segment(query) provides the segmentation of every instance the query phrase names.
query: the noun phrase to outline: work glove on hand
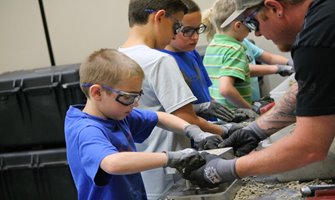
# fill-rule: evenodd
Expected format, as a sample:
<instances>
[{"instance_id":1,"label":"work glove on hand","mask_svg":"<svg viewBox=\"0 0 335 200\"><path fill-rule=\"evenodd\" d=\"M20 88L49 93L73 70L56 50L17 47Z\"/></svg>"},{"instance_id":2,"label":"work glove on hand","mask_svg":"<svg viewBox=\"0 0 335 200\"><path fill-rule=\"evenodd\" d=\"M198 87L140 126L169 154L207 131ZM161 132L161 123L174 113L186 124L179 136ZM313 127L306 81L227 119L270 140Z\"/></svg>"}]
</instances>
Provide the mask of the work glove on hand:
<instances>
[{"instance_id":1,"label":"work glove on hand","mask_svg":"<svg viewBox=\"0 0 335 200\"><path fill-rule=\"evenodd\" d=\"M260 129L256 122L252 122L252 123L247 126L247 127L237 130L231 134L228 138L224 140L225 141L218 146L221 148L228 147L232 147L234 152L235 156L239 157L245 155L249 153L257 147L259 142L267 138L267 136L264 131Z\"/></svg>"},{"instance_id":2,"label":"work glove on hand","mask_svg":"<svg viewBox=\"0 0 335 200\"><path fill-rule=\"evenodd\" d=\"M165 152L168 158L168 160L165 166L163 167L170 167L175 168L181 173L187 175L192 171L200 167L206 163L205 159L201 156L199 152L195 150L190 148L186 148L186 149L178 151L171 151Z\"/></svg>"},{"instance_id":3,"label":"work glove on hand","mask_svg":"<svg viewBox=\"0 0 335 200\"><path fill-rule=\"evenodd\" d=\"M252 110L258 114L262 114L272 107L273 105L274 107L274 99L268 96L265 96L258 100L254 101L253 102L252 106ZM261 110L265 110L263 109L267 107L267 106L271 106L269 108L264 111Z\"/></svg>"},{"instance_id":4,"label":"work glove on hand","mask_svg":"<svg viewBox=\"0 0 335 200\"><path fill-rule=\"evenodd\" d=\"M198 150L217 149L219 144L223 142L222 138L218 135L206 132L203 132L198 126L194 125L189 125L184 128L186 135L186 136L192 139L193 139L195 147Z\"/></svg>"},{"instance_id":5,"label":"work glove on hand","mask_svg":"<svg viewBox=\"0 0 335 200\"><path fill-rule=\"evenodd\" d=\"M277 74L280 74L282 76L288 76L295 72L295 70L293 66L285 65L276 65L278 69L277 72Z\"/></svg>"},{"instance_id":6,"label":"work glove on hand","mask_svg":"<svg viewBox=\"0 0 335 200\"><path fill-rule=\"evenodd\" d=\"M240 177L236 174L235 167L236 159L230 160L226 160L219 157L215 155L206 153L207 152L204 152L200 154L205 158L206 162L206 164L199 168L193 171L188 175L186 174L182 174L183 178L190 180L192 184L198 185L199 187L204 188L211 188L219 186L222 183L226 182L230 182Z\"/></svg>"},{"instance_id":7,"label":"work glove on hand","mask_svg":"<svg viewBox=\"0 0 335 200\"><path fill-rule=\"evenodd\" d=\"M234 118L234 114L232 110L223 105L219 103L214 100L210 101L212 102L207 102L200 104L200 107L197 113L200 116L204 118L214 117L221 120L228 122L229 122Z\"/></svg>"},{"instance_id":8,"label":"work glove on hand","mask_svg":"<svg viewBox=\"0 0 335 200\"><path fill-rule=\"evenodd\" d=\"M251 109L241 108L239 108L234 111L235 118L231 121L237 123L244 121L254 121L259 115Z\"/></svg>"},{"instance_id":9,"label":"work glove on hand","mask_svg":"<svg viewBox=\"0 0 335 200\"><path fill-rule=\"evenodd\" d=\"M246 126L248 124L240 123L227 123L222 125L221 125L223 129L223 134L221 136L223 139L228 138L231 134L237 130L242 128Z\"/></svg>"}]
</instances>

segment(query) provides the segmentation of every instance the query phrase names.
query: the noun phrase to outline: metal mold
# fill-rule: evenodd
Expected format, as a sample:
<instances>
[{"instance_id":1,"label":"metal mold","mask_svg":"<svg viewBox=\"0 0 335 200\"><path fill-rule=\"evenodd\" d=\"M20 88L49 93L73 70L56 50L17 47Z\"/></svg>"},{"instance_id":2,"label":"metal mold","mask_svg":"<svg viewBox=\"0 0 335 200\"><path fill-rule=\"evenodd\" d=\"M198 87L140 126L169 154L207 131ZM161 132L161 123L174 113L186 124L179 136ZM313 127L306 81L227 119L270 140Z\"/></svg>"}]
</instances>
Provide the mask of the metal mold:
<instances>
[{"instance_id":1,"label":"metal mold","mask_svg":"<svg viewBox=\"0 0 335 200\"><path fill-rule=\"evenodd\" d=\"M241 185L241 180L236 179L235 181L228 183L221 184L219 187L211 189L191 188L187 188L186 183L185 185L186 180L181 180L174 185L169 191L164 199L165 200L220 200L231 200L233 199L240 188L242 184Z\"/></svg>"}]
</instances>

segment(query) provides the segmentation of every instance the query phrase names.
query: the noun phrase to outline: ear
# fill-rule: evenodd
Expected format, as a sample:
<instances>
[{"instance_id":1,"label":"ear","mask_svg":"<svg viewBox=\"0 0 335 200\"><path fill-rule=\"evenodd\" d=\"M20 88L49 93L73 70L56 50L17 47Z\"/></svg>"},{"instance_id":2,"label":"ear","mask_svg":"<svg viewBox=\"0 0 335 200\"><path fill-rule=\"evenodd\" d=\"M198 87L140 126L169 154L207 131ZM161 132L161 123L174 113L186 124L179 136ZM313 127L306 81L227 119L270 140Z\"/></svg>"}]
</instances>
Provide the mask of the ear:
<instances>
[{"instance_id":1,"label":"ear","mask_svg":"<svg viewBox=\"0 0 335 200\"><path fill-rule=\"evenodd\" d=\"M96 101L100 101L101 99L101 95L102 97L101 93L102 89L100 85L96 84L95 84L91 86L90 89L89 88L91 98L95 100Z\"/></svg>"},{"instance_id":2,"label":"ear","mask_svg":"<svg viewBox=\"0 0 335 200\"><path fill-rule=\"evenodd\" d=\"M264 5L264 6L270 10L270 12L271 12L279 17L281 17L283 14L283 6L279 1L275 0L265 0Z\"/></svg>"},{"instance_id":3,"label":"ear","mask_svg":"<svg viewBox=\"0 0 335 200\"><path fill-rule=\"evenodd\" d=\"M166 11L164 10L159 10L155 13L154 17L154 21L156 21L160 22L163 16L164 18L166 15Z\"/></svg>"},{"instance_id":4,"label":"ear","mask_svg":"<svg viewBox=\"0 0 335 200\"><path fill-rule=\"evenodd\" d=\"M232 24L233 22L233 26L234 30L239 30L240 29L242 24L241 21L233 21Z\"/></svg>"}]
</instances>

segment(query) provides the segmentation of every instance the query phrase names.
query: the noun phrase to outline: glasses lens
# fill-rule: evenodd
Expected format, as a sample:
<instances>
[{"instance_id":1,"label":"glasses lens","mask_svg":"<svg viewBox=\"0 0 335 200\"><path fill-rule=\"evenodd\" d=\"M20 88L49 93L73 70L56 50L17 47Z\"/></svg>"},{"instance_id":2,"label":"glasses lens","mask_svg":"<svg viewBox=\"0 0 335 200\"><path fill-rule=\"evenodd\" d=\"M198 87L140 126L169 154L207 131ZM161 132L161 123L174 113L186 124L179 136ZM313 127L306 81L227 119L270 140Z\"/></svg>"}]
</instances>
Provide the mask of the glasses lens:
<instances>
[{"instance_id":1,"label":"glasses lens","mask_svg":"<svg viewBox=\"0 0 335 200\"><path fill-rule=\"evenodd\" d=\"M173 25L173 30L175 35L180 32L180 31L182 27L182 26L179 22L175 22Z\"/></svg>"},{"instance_id":2,"label":"glasses lens","mask_svg":"<svg viewBox=\"0 0 335 200\"><path fill-rule=\"evenodd\" d=\"M117 101L122 104L128 106L138 102L139 101L141 96L140 94L136 95L120 94L116 97L116 101Z\"/></svg>"},{"instance_id":3,"label":"glasses lens","mask_svg":"<svg viewBox=\"0 0 335 200\"><path fill-rule=\"evenodd\" d=\"M197 30L191 27L185 27L180 31L182 32L184 37L191 37L196 31Z\"/></svg>"},{"instance_id":4,"label":"glasses lens","mask_svg":"<svg viewBox=\"0 0 335 200\"><path fill-rule=\"evenodd\" d=\"M259 23L255 18L255 17L259 11L260 11L262 7L261 7L256 8L249 16L244 19L246 20L243 20L243 22L247 27L250 31L259 31Z\"/></svg>"},{"instance_id":5,"label":"glasses lens","mask_svg":"<svg viewBox=\"0 0 335 200\"><path fill-rule=\"evenodd\" d=\"M201 24L198 29L198 34L199 34L203 33L206 29L207 27L205 26L207 25Z\"/></svg>"},{"instance_id":6,"label":"glasses lens","mask_svg":"<svg viewBox=\"0 0 335 200\"><path fill-rule=\"evenodd\" d=\"M188 26L182 28L181 31L182 32L184 37L192 37L195 32L198 34L200 34L204 32L206 28L207 27L203 24L200 25L200 26L196 28Z\"/></svg>"},{"instance_id":7,"label":"glasses lens","mask_svg":"<svg viewBox=\"0 0 335 200\"><path fill-rule=\"evenodd\" d=\"M258 21L257 21L254 19L248 18L250 19L246 19L244 22L244 23L247 27L249 30L254 31L258 31L259 24Z\"/></svg>"}]
</instances>

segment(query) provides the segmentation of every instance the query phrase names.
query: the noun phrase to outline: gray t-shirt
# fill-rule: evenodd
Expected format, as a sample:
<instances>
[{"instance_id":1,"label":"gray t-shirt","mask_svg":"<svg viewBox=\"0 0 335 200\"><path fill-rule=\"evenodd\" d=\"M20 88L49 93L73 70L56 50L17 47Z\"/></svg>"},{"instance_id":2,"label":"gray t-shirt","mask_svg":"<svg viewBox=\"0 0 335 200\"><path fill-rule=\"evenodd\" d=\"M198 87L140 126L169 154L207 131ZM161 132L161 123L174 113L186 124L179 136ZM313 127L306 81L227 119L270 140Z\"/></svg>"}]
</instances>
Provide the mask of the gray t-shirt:
<instances>
[{"instance_id":1,"label":"gray t-shirt","mask_svg":"<svg viewBox=\"0 0 335 200\"><path fill-rule=\"evenodd\" d=\"M144 45L138 45L127 48L119 48L119 50L137 62L142 68L145 74L145 78L143 84L143 90L144 94L139 103L139 108L155 111L161 111L169 113L173 112L178 109L197 100L196 98L185 81L176 62L173 57L167 54L148 47ZM190 147L190 140L184 136L178 135L157 127L155 127L149 138L142 143L136 145L138 151L156 152L167 151L174 151ZM174 184L173 175L163 168L159 168L157 169L149 170L141 173L143 178L147 194L149 199L156 199L163 194Z\"/></svg>"}]
</instances>

